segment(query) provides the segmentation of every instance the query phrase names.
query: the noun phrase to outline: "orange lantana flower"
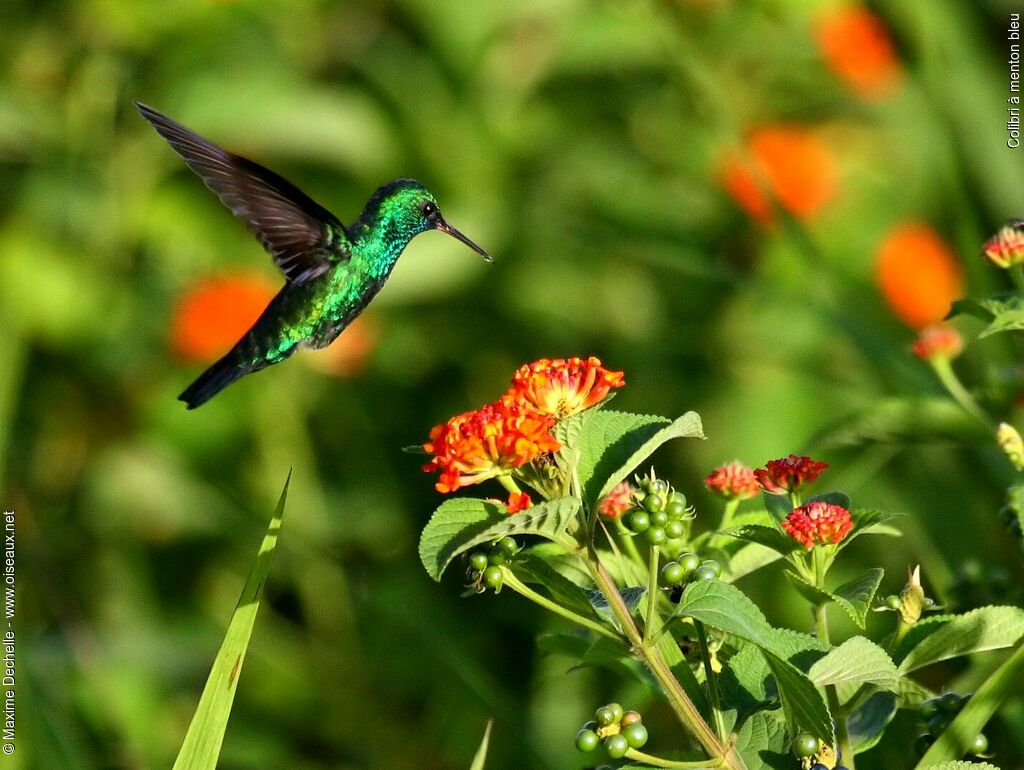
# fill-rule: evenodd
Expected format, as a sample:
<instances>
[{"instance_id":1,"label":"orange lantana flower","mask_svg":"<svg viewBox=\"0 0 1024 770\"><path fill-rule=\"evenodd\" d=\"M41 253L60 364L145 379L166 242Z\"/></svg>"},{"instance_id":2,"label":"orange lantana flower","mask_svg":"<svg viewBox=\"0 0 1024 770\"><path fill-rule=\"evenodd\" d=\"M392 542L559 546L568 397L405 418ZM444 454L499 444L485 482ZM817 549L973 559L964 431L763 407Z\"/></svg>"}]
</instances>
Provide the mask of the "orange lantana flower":
<instances>
[{"instance_id":1,"label":"orange lantana flower","mask_svg":"<svg viewBox=\"0 0 1024 770\"><path fill-rule=\"evenodd\" d=\"M962 295L963 279L959 263L949 248L933 229L924 223L912 222L895 227L884 239L877 252L877 282L890 308L912 328L919 329L939 321L947 315L952 302Z\"/></svg>"},{"instance_id":2,"label":"orange lantana flower","mask_svg":"<svg viewBox=\"0 0 1024 770\"><path fill-rule=\"evenodd\" d=\"M955 328L944 324L935 324L924 329L912 346L912 353L923 360L928 360L939 357L950 359L956 358L963 350L963 338Z\"/></svg>"},{"instance_id":3,"label":"orange lantana flower","mask_svg":"<svg viewBox=\"0 0 1024 770\"><path fill-rule=\"evenodd\" d=\"M431 430L430 441L423 445L424 450L435 456L423 467L426 472L437 470L440 474L436 487L439 492L445 493L498 476L533 460L541 454L560 450L560 444L549 431L554 425L554 418L536 412L524 403L507 397L474 411L455 416L446 423Z\"/></svg>"},{"instance_id":4,"label":"orange lantana flower","mask_svg":"<svg viewBox=\"0 0 1024 770\"><path fill-rule=\"evenodd\" d=\"M207 279L192 286L180 297L174 309L171 323L170 344L174 353L184 361L205 363L219 358L251 327L276 293L274 286L263 278L245 275L237 275L228 277Z\"/></svg>"},{"instance_id":5,"label":"orange lantana flower","mask_svg":"<svg viewBox=\"0 0 1024 770\"><path fill-rule=\"evenodd\" d=\"M1004 269L1024 262L1024 220L1014 219L1002 228L984 244L981 254L995 265Z\"/></svg>"},{"instance_id":6,"label":"orange lantana flower","mask_svg":"<svg viewBox=\"0 0 1024 770\"><path fill-rule=\"evenodd\" d=\"M775 199L779 206L795 216L806 220L818 213L835 194L837 173L833 157L816 135L801 127L780 125L770 125L758 129L750 134L746 143L746 158L736 154L727 158L722 175L722 184L726 191L750 217L764 224L770 224L774 221L771 199Z\"/></svg>"},{"instance_id":7,"label":"orange lantana flower","mask_svg":"<svg viewBox=\"0 0 1024 770\"><path fill-rule=\"evenodd\" d=\"M513 377L513 387L505 397L522 400L541 413L557 418L563 418L579 412L602 401L612 389L625 385L623 372L606 369L596 357L585 359L573 357L566 359L541 359L533 363L522 366Z\"/></svg>"},{"instance_id":8,"label":"orange lantana flower","mask_svg":"<svg viewBox=\"0 0 1024 770\"><path fill-rule=\"evenodd\" d=\"M820 20L815 34L825 63L837 76L863 97L878 98L890 94L901 78L901 67L888 31L879 19L868 9L856 5L831 11Z\"/></svg>"},{"instance_id":9,"label":"orange lantana flower","mask_svg":"<svg viewBox=\"0 0 1024 770\"><path fill-rule=\"evenodd\" d=\"M714 469L705 479L705 485L713 492L728 500L740 500L749 499L756 496L760 493L761 487L756 477L753 469L738 461L732 461Z\"/></svg>"},{"instance_id":10,"label":"orange lantana flower","mask_svg":"<svg viewBox=\"0 0 1024 770\"><path fill-rule=\"evenodd\" d=\"M836 544L842 541L854 526L850 512L841 506L818 501L808 503L793 510L781 523L782 529L809 551L817 544Z\"/></svg>"}]
</instances>

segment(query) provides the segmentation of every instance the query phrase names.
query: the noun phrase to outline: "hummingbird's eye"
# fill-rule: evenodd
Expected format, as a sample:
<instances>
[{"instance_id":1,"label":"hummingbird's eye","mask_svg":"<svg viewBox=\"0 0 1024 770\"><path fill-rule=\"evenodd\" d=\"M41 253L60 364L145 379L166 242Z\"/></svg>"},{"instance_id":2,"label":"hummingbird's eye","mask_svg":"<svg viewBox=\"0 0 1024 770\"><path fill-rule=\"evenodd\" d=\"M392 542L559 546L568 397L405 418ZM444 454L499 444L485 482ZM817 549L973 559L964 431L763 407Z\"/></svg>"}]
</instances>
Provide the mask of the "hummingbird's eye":
<instances>
[{"instance_id":1,"label":"hummingbird's eye","mask_svg":"<svg viewBox=\"0 0 1024 770\"><path fill-rule=\"evenodd\" d=\"M436 219L438 215L438 210L436 205L432 201L427 201L422 203L420 209L423 216L432 221Z\"/></svg>"}]
</instances>

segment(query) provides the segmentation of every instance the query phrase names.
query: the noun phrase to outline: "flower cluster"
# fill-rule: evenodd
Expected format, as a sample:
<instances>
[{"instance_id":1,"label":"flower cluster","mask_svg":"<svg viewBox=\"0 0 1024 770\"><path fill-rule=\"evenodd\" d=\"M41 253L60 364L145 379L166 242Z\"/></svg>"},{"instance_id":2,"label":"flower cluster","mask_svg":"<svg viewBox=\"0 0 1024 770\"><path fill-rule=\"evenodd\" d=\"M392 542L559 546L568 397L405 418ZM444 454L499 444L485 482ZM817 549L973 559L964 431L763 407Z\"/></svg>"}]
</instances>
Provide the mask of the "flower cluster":
<instances>
[{"instance_id":1,"label":"flower cluster","mask_svg":"<svg viewBox=\"0 0 1024 770\"><path fill-rule=\"evenodd\" d=\"M756 469L753 473L761 487L771 494L781 495L791 493L796 491L806 484L813 482L828 467L827 463L813 460L809 457L791 454L786 458L768 461L765 468Z\"/></svg>"},{"instance_id":2,"label":"flower cluster","mask_svg":"<svg viewBox=\"0 0 1024 770\"><path fill-rule=\"evenodd\" d=\"M711 490L727 500L743 500L757 496L761 488L754 471L739 461L732 461L713 470L705 479L705 485Z\"/></svg>"},{"instance_id":3,"label":"flower cluster","mask_svg":"<svg viewBox=\"0 0 1024 770\"><path fill-rule=\"evenodd\" d=\"M985 243L981 254L995 265L1004 269L1024 262L1024 220L1015 219L1002 228L999 232Z\"/></svg>"},{"instance_id":4,"label":"flower cluster","mask_svg":"<svg viewBox=\"0 0 1024 770\"><path fill-rule=\"evenodd\" d=\"M853 524L850 512L841 506L818 501L808 503L793 510L781 523L781 527L794 539L809 551L817 544L836 544L842 541L852 528Z\"/></svg>"},{"instance_id":5,"label":"flower cluster","mask_svg":"<svg viewBox=\"0 0 1024 770\"><path fill-rule=\"evenodd\" d=\"M633 495L636 490L630 483L624 481L616 485L598 504L598 512L602 517L613 520L618 518L633 507Z\"/></svg>"},{"instance_id":6,"label":"flower cluster","mask_svg":"<svg viewBox=\"0 0 1024 770\"><path fill-rule=\"evenodd\" d=\"M959 355L963 348L963 339L957 330L950 326L943 324L936 324L925 328L919 335L912 347L912 352L918 357L926 361L938 357L952 359Z\"/></svg>"},{"instance_id":7,"label":"flower cluster","mask_svg":"<svg viewBox=\"0 0 1024 770\"><path fill-rule=\"evenodd\" d=\"M510 514L524 510L532 504L528 494L518 490L508 477L512 471L562 447L551 431L557 421L601 402L612 388L624 386L623 373L605 369L598 358L542 359L522 367L514 374L511 388L499 399L476 410L458 415L435 427L423 449L433 457L422 467L425 472L440 472L435 488L444 494L492 478L502 477L511 494L506 507Z\"/></svg>"}]
</instances>

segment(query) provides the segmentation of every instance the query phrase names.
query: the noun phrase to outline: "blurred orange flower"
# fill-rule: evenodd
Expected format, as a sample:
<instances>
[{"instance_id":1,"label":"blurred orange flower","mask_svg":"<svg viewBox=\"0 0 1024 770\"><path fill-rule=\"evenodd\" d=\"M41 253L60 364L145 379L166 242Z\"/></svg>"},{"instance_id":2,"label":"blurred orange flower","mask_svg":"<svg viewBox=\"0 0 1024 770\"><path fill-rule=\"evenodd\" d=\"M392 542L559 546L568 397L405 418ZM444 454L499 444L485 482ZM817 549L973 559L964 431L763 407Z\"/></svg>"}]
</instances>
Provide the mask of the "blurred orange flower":
<instances>
[{"instance_id":1,"label":"blurred orange flower","mask_svg":"<svg viewBox=\"0 0 1024 770\"><path fill-rule=\"evenodd\" d=\"M951 303L962 295L963 279L961 268L953 253L933 229L924 223L912 222L895 227L887 234L878 250L876 260L876 280L881 291L891 309L912 328L919 329L939 321L948 313Z\"/></svg>"},{"instance_id":2,"label":"blurred orange flower","mask_svg":"<svg viewBox=\"0 0 1024 770\"><path fill-rule=\"evenodd\" d=\"M775 220L769 195L784 209L798 218L811 219L835 195L837 183L836 165L832 155L816 135L799 126L770 125L755 130L747 139L745 150L746 159L736 154L727 157L722 174L722 185L733 200L752 218L764 224L770 224Z\"/></svg>"},{"instance_id":3,"label":"blurred orange flower","mask_svg":"<svg viewBox=\"0 0 1024 770\"><path fill-rule=\"evenodd\" d=\"M881 98L891 93L901 78L901 67L888 31L881 21L868 9L858 6L833 9L820 19L816 31L817 42L824 60L831 71L864 98Z\"/></svg>"},{"instance_id":4,"label":"blurred orange flower","mask_svg":"<svg viewBox=\"0 0 1024 770\"><path fill-rule=\"evenodd\" d=\"M251 327L274 296L277 290L269 281L254 275L235 275L218 278L209 278L196 283L184 292L175 306L171 323L170 346L175 355L185 361L207 363L220 358Z\"/></svg>"}]
</instances>

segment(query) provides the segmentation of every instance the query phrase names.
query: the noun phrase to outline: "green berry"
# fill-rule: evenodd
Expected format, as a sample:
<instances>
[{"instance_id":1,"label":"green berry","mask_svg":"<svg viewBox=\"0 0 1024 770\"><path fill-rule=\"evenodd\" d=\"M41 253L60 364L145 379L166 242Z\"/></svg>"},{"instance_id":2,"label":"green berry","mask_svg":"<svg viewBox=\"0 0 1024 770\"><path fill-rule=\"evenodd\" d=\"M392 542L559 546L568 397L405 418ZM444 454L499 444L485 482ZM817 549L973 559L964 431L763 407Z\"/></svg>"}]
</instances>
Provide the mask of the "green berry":
<instances>
[{"instance_id":1,"label":"green berry","mask_svg":"<svg viewBox=\"0 0 1024 770\"><path fill-rule=\"evenodd\" d=\"M670 501L664 510L671 519L682 519L686 513L686 504L676 501Z\"/></svg>"},{"instance_id":2,"label":"green berry","mask_svg":"<svg viewBox=\"0 0 1024 770\"><path fill-rule=\"evenodd\" d=\"M637 723L642 721L642 717L637 711L626 711L620 721L620 724L623 728L631 724Z\"/></svg>"},{"instance_id":3,"label":"green berry","mask_svg":"<svg viewBox=\"0 0 1024 770\"><path fill-rule=\"evenodd\" d=\"M469 558L470 567L477 572L481 572L487 567L489 563L487 554L481 551L476 551L471 554Z\"/></svg>"},{"instance_id":4,"label":"green berry","mask_svg":"<svg viewBox=\"0 0 1024 770\"><path fill-rule=\"evenodd\" d=\"M620 722L624 714L623 707L619 703L613 702L606 706L613 711L613 723Z\"/></svg>"},{"instance_id":5,"label":"green berry","mask_svg":"<svg viewBox=\"0 0 1024 770\"><path fill-rule=\"evenodd\" d=\"M686 571L678 562L670 561L662 567L660 574L662 585L669 586L680 585L686 577Z\"/></svg>"},{"instance_id":6,"label":"green berry","mask_svg":"<svg viewBox=\"0 0 1024 770\"><path fill-rule=\"evenodd\" d=\"M929 699L921 703L918 709L919 716L922 721L926 722L936 715L938 712L937 699L933 698L934 699Z\"/></svg>"},{"instance_id":7,"label":"green berry","mask_svg":"<svg viewBox=\"0 0 1024 770\"><path fill-rule=\"evenodd\" d=\"M938 710L941 714L955 715L960 711L963 705L963 700L960 695L954 692L947 692L938 698L937 704Z\"/></svg>"},{"instance_id":8,"label":"green berry","mask_svg":"<svg viewBox=\"0 0 1024 770\"><path fill-rule=\"evenodd\" d=\"M683 553L677 559L678 563L680 563L686 571L688 576L692 574L701 564L701 559L696 553Z\"/></svg>"},{"instance_id":9,"label":"green berry","mask_svg":"<svg viewBox=\"0 0 1024 770\"><path fill-rule=\"evenodd\" d=\"M716 577L720 577L722 571L720 565L717 561L713 560L705 560L701 562L701 567L706 567L714 571Z\"/></svg>"},{"instance_id":10,"label":"green berry","mask_svg":"<svg viewBox=\"0 0 1024 770\"><path fill-rule=\"evenodd\" d=\"M491 565L501 566L508 563L508 558L504 551L497 548L491 548L488 553L488 560Z\"/></svg>"},{"instance_id":11,"label":"green berry","mask_svg":"<svg viewBox=\"0 0 1024 770\"><path fill-rule=\"evenodd\" d=\"M652 479L648 477L641 478L637 481L639 489L645 493L650 494L652 490L651 486L652 484Z\"/></svg>"},{"instance_id":12,"label":"green berry","mask_svg":"<svg viewBox=\"0 0 1024 770\"><path fill-rule=\"evenodd\" d=\"M667 481L660 479L653 479L650 484L650 491L664 496L668 495L670 487Z\"/></svg>"},{"instance_id":13,"label":"green berry","mask_svg":"<svg viewBox=\"0 0 1024 770\"><path fill-rule=\"evenodd\" d=\"M487 567L483 572L483 581L486 586L495 590L497 590L501 587L503 580L503 574L500 567L492 565Z\"/></svg>"},{"instance_id":14,"label":"green berry","mask_svg":"<svg viewBox=\"0 0 1024 770\"><path fill-rule=\"evenodd\" d=\"M935 737L929 733L922 733L914 740L914 750L918 757L923 756L927 751L935 740Z\"/></svg>"},{"instance_id":15,"label":"green berry","mask_svg":"<svg viewBox=\"0 0 1024 770\"><path fill-rule=\"evenodd\" d=\"M670 494L668 499L670 503L678 503L684 506L686 505L686 498L684 494L678 491L674 491Z\"/></svg>"},{"instance_id":16,"label":"green berry","mask_svg":"<svg viewBox=\"0 0 1024 770\"><path fill-rule=\"evenodd\" d=\"M646 530L645 535L648 541L653 545L659 545L666 541L667 537L664 528L653 526Z\"/></svg>"},{"instance_id":17,"label":"green berry","mask_svg":"<svg viewBox=\"0 0 1024 770\"><path fill-rule=\"evenodd\" d=\"M648 739L648 732L646 727L640 722L635 722L624 727L622 731L622 735L626 740L628 744L631 748L638 749L644 746Z\"/></svg>"},{"instance_id":18,"label":"green berry","mask_svg":"<svg viewBox=\"0 0 1024 770\"><path fill-rule=\"evenodd\" d=\"M587 753L596 749L600 742L600 738L594 730L584 728L580 730L577 734L575 741L576 748L581 752Z\"/></svg>"},{"instance_id":19,"label":"green berry","mask_svg":"<svg viewBox=\"0 0 1024 770\"><path fill-rule=\"evenodd\" d=\"M663 511L659 511L650 514L650 518L652 526L660 527L664 528L669 520L667 513Z\"/></svg>"},{"instance_id":20,"label":"green berry","mask_svg":"<svg viewBox=\"0 0 1024 770\"><path fill-rule=\"evenodd\" d=\"M509 558L513 557L518 552L519 548L518 544L514 538L510 537L504 537L496 543L497 548Z\"/></svg>"},{"instance_id":21,"label":"green berry","mask_svg":"<svg viewBox=\"0 0 1024 770\"><path fill-rule=\"evenodd\" d=\"M684 523L676 518L667 522L664 527L668 539L673 540L677 540L681 538L685 535L686 529Z\"/></svg>"},{"instance_id":22,"label":"green berry","mask_svg":"<svg viewBox=\"0 0 1024 770\"><path fill-rule=\"evenodd\" d=\"M797 735L793 740L792 749L795 755L799 758L808 758L813 756L819 751L820 745L820 741L814 735L804 732Z\"/></svg>"},{"instance_id":23,"label":"green berry","mask_svg":"<svg viewBox=\"0 0 1024 770\"><path fill-rule=\"evenodd\" d=\"M610 706L602 706L596 710L595 715L596 720L600 726L605 726L610 725L617 721L614 712Z\"/></svg>"},{"instance_id":24,"label":"green berry","mask_svg":"<svg viewBox=\"0 0 1024 770\"><path fill-rule=\"evenodd\" d=\"M638 510L631 514L627 523L628 528L637 533L642 533L649 529L650 525L650 518L648 513L642 510Z\"/></svg>"},{"instance_id":25,"label":"green berry","mask_svg":"<svg viewBox=\"0 0 1024 770\"><path fill-rule=\"evenodd\" d=\"M702 565L693 572L691 579L692 581L697 582L715 580L718 578L718 570L706 565Z\"/></svg>"},{"instance_id":26,"label":"green berry","mask_svg":"<svg viewBox=\"0 0 1024 770\"><path fill-rule=\"evenodd\" d=\"M666 501L664 495L653 492L644 499L644 508L651 513L662 513L665 507Z\"/></svg>"},{"instance_id":27,"label":"green berry","mask_svg":"<svg viewBox=\"0 0 1024 770\"><path fill-rule=\"evenodd\" d=\"M901 607L901 601L899 596L895 595L888 595L884 600L884 606L892 610L898 611Z\"/></svg>"},{"instance_id":28,"label":"green berry","mask_svg":"<svg viewBox=\"0 0 1024 770\"><path fill-rule=\"evenodd\" d=\"M621 734L617 734L608 737L605 741L605 748L609 757L613 759L618 759L624 757L629 748L629 744L626 738Z\"/></svg>"},{"instance_id":29,"label":"green berry","mask_svg":"<svg viewBox=\"0 0 1024 770\"><path fill-rule=\"evenodd\" d=\"M979 733L968 745L967 753L976 756L983 756L988 750L989 746L989 742L987 738L983 733Z\"/></svg>"},{"instance_id":30,"label":"green berry","mask_svg":"<svg viewBox=\"0 0 1024 770\"><path fill-rule=\"evenodd\" d=\"M632 495L634 501L638 504L642 504L646 498L647 494L643 489L635 489Z\"/></svg>"}]
</instances>

